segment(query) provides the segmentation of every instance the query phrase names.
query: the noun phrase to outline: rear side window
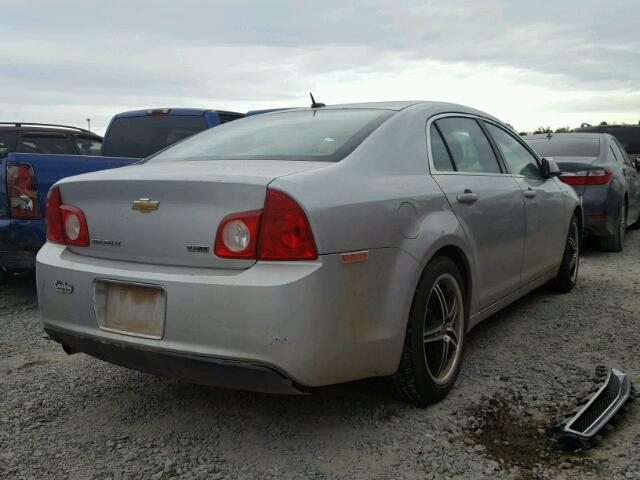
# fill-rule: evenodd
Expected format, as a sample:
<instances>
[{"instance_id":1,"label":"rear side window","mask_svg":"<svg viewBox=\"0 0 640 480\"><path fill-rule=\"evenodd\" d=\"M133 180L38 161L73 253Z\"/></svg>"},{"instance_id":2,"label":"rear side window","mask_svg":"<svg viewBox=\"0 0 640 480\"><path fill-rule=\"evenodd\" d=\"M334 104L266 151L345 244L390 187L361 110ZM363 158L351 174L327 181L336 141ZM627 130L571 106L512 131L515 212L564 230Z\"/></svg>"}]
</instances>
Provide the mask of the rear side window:
<instances>
[{"instance_id":1,"label":"rear side window","mask_svg":"<svg viewBox=\"0 0 640 480\"><path fill-rule=\"evenodd\" d=\"M599 138L586 138L553 136L549 138L543 136L543 138L527 139L526 142L542 157L587 157L589 158L598 157L600 153L600 142Z\"/></svg>"},{"instance_id":2,"label":"rear side window","mask_svg":"<svg viewBox=\"0 0 640 480\"><path fill-rule=\"evenodd\" d=\"M77 135L79 136L75 136L74 141L81 155L86 155L91 156L100 155L101 145L101 140L94 137L92 137Z\"/></svg>"},{"instance_id":3,"label":"rear side window","mask_svg":"<svg viewBox=\"0 0 640 480\"><path fill-rule=\"evenodd\" d=\"M620 162L620 160L617 155L612 146L609 147L611 160L612 160L615 162Z\"/></svg>"},{"instance_id":4,"label":"rear side window","mask_svg":"<svg viewBox=\"0 0 640 480\"><path fill-rule=\"evenodd\" d=\"M510 172L515 175L521 175L532 178L541 177L541 172L536 159L530 152L506 131L490 123L485 123L487 129L494 140Z\"/></svg>"},{"instance_id":5,"label":"rear side window","mask_svg":"<svg viewBox=\"0 0 640 480\"><path fill-rule=\"evenodd\" d=\"M72 147L65 134L60 134L46 133L42 134L36 133L22 133L17 150L22 153L53 154L76 154Z\"/></svg>"},{"instance_id":6,"label":"rear side window","mask_svg":"<svg viewBox=\"0 0 640 480\"><path fill-rule=\"evenodd\" d=\"M430 129L431 151L433 163L436 170L440 172L454 171L455 169L451 157L443 140L438 130L433 123Z\"/></svg>"},{"instance_id":7,"label":"rear side window","mask_svg":"<svg viewBox=\"0 0 640 480\"><path fill-rule=\"evenodd\" d=\"M203 116L183 115L145 115L147 116L119 117L113 120L103 141L104 145L103 155L107 156L122 157L145 158L177 142L206 129L207 125Z\"/></svg>"},{"instance_id":8,"label":"rear side window","mask_svg":"<svg viewBox=\"0 0 640 480\"><path fill-rule=\"evenodd\" d=\"M457 171L473 173L500 173L500 168L496 157L487 138L475 119L463 117L449 117L437 121L436 123L452 156Z\"/></svg>"},{"instance_id":9,"label":"rear side window","mask_svg":"<svg viewBox=\"0 0 640 480\"><path fill-rule=\"evenodd\" d=\"M278 160L323 161L337 162L353 151L362 141L395 112L387 110L363 109L319 110L290 111L249 117L211 129L155 156L148 161L186 161L199 160L203 161L220 160Z\"/></svg>"},{"instance_id":10,"label":"rear side window","mask_svg":"<svg viewBox=\"0 0 640 480\"><path fill-rule=\"evenodd\" d=\"M17 140L17 132L13 131L0 131L0 148L7 148L15 151Z\"/></svg>"}]
</instances>

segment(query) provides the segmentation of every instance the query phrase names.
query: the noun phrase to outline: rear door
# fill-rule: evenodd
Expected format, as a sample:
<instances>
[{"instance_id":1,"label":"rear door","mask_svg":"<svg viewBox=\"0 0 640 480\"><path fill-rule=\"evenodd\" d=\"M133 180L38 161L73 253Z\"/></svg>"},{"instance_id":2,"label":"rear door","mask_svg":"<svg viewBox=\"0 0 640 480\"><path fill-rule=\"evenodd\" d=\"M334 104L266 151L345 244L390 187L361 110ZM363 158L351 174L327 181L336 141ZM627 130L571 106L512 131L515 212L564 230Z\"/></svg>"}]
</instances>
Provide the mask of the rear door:
<instances>
[{"instance_id":1,"label":"rear door","mask_svg":"<svg viewBox=\"0 0 640 480\"><path fill-rule=\"evenodd\" d=\"M564 191L558 178L543 179L537 157L529 150L521 140L504 128L496 124L484 121L485 127L492 138L512 178L518 183L525 206L526 232L525 250L522 271L522 284L525 285L557 267L563 255L568 227L567 217L564 211Z\"/></svg>"},{"instance_id":2,"label":"rear door","mask_svg":"<svg viewBox=\"0 0 640 480\"><path fill-rule=\"evenodd\" d=\"M520 282L521 267L524 246L525 224L524 202L519 187L511 176L506 175L489 141L476 118L469 116L446 115L438 117L429 122L428 133L431 150L431 166L432 176L444 192L453 210L461 223L472 249L478 275L477 285L480 308L485 308L518 289Z\"/></svg>"},{"instance_id":3,"label":"rear door","mask_svg":"<svg viewBox=\"0 0 640 480\"><path fill-rule=\"evenodd\" d=\"M612 138L611 147L615 155L619 158L623 165L623 174L626 180L628 196L628 224L630 225L640 217L640 175L634 166L633 161L620 146L616 140Z\"/></svg>"}]
</instances>

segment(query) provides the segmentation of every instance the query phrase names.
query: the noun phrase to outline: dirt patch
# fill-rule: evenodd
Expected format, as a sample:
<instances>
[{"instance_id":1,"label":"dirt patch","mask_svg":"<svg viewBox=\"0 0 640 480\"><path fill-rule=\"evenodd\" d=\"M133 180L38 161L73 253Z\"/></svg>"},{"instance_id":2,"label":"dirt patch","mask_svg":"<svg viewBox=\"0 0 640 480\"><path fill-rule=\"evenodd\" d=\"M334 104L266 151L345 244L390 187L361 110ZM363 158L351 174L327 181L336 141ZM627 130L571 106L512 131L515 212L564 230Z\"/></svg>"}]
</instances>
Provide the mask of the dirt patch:
<instances>
[{"instance_id":1,"label":"dirt patch","mask_svg":"<svg viewBox=\"0 0 640 480\"><path fill-rule=\"evenodd\" d=\"M471 415L472 420L465 439L466 443L472 443L481 446L476 448L505 467L517 471L517 480L528 480L554 478L553 472L571 469L572 473L580 472L585 473L599 474L597 462L590 456L589 452L582 449L568 450L566 446L560 445L550 439L545 432L557 412L541 412L524 406L520 395L485 397Z\"/></svg>"}]
</instances>

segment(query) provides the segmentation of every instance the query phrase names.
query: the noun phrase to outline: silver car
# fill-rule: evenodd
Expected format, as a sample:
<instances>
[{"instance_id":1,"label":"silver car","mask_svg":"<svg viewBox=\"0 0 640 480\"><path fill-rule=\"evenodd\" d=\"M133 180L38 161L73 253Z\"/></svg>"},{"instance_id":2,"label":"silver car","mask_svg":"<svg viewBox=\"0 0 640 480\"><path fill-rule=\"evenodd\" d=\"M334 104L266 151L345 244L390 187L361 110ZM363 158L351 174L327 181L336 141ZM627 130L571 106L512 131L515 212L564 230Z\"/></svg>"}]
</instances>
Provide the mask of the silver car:
<instances>
[{"instance_id":1,"label":"silver car","mask_svg":"<svg viewBox=\"0 0 640 480\"><path fill-rule=\"evenodd\" d=\"M442 399L453 386L461 366L467 332L485 318L548 281L558 291L568 292L577 281L582 210L574 189L560 181L557 165L541 159L504 124L485 113L458 105L429 102L386 102L292 110L242 119L199 134L161 152L138 165L64 179L52 188L47 203L48 242L37 256L38 293L45 331L69 353L81 352L134 369L205 384L279 393L306 392L309 388L369 377L388 377L400 395L420 406Z\"/></svg>"}]
</instances>

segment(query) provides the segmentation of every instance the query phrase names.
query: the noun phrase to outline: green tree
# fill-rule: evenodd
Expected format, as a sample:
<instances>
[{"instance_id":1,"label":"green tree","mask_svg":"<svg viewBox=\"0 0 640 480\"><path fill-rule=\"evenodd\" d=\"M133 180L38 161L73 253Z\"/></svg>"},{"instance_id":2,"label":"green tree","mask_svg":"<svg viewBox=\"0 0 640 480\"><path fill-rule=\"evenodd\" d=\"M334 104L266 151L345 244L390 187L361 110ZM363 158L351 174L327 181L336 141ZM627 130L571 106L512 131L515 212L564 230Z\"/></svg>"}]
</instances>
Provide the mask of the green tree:
<instances>
[{"instance_id":1,"label":"green tree","mask_svg":"<svg viewBox=\"0 0 640 480\"><path fill-rule=\"evenodd\" d=\"M548 127L539 126L533 133L534 135L541 134L546 134L553 133L553 131L550 127L546 126Z\"/></svg>"},{"instance_id":2,"label":"green tree","mask_svg":"<svg viewBox=\"0 0 640 480\"><path fill-rule=\"evenodd\" d=\"M572 129L570 127L566 126L558 128L555 131L555 133L568 133L572 132Z\"/></svg>"}]
</instances>

